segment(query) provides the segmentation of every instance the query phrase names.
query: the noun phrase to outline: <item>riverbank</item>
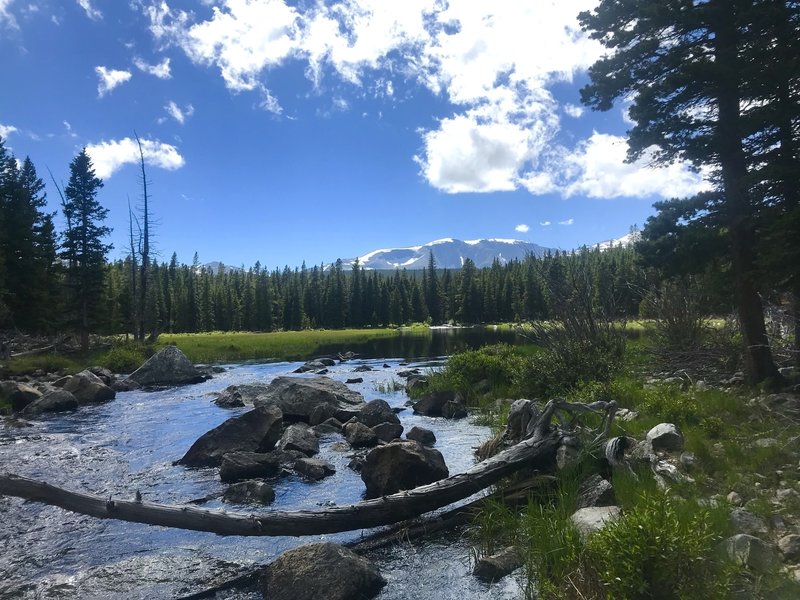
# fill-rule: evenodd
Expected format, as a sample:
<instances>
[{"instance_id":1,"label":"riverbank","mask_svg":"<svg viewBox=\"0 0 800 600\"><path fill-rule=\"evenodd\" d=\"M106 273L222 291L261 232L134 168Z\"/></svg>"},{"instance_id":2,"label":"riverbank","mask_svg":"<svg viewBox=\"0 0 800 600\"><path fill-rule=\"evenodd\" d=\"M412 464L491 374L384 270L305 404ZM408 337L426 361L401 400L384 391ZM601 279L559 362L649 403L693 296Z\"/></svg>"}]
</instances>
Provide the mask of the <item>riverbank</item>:
<instances>
[{"instance_id":1,"label":"riverbank","mask_svg":"<svg viewBox=\"0 0 800 600\"><path fill-rule=\"evenodd\" d=\"M452 357L444 371L428 379L432 389L457 389L475 405L483 408L498 433L505 429L510 403L504 398L564 398L567 402L588 403L613 400L620 408L608 437L632 440L634 451L624 460L625 468L608 470L603 447L584 447L558 475L557 489L533 497L521 509L490 501L476 516L471 529L476 560L512 547L523 569L516 572L530 598L800 598L800 446L800 398L797 387L767 391L745 386L743 375L715 367L701 372L669 367L647 338L629 344L618 364L605 353L580 352L580 359L555 362L553 353L545 351L532 354L508 347L486 348ZM615 504L620 518L593 536L582 537L571 517L579 507L579 487L593 475L601 475L614 493L601 504ZM654 426L670 422L681 434L679 445L653 453L646 440ZM797 371L786 371L795 386L800 382Z\"/></svg>"}]
</instances>

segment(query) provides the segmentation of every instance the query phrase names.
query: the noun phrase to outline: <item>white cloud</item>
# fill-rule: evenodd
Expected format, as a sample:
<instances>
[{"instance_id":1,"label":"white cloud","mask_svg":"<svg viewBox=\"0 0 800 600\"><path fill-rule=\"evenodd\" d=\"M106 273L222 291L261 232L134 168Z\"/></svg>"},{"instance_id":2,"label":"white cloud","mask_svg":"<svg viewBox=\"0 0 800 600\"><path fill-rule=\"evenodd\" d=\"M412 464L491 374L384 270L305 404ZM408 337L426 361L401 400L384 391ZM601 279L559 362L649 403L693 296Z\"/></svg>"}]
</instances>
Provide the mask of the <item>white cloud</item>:
<instances>
[{"instance_id":1,"label":"white cloud","mask_svg":"<svg viewBox=\"0 0 800 600\"><path fill-rule=\"evenodd\" d=\"M558 222L559 225L568 226L570 226L574 224L574 219L572 218L568 218L570 219L563 220Z\"/></svg>"},{"instance_id":2,"label":"white cloud","mask_svg":"<svg viewBox=\"0 0 800 600\"><path fill-rule=\"evenodd\" d=\"M573 153L565 160L574 167L578 175L564 186L562 193L567 197L579 194L594 198L639 197L658 196L664 198L689 196L709 187L701 174L693 172L685 165L677 163L659 168L650 167L650 158L647 154L641 159L633 163L626 163L627 145L623 137L594 132L588 140L579 144Z\"/></svg>"},{"instance_id":3,"label":"white cloud","mask_svg":"<svg viewBox=\"0 0 800 600\"><path fill-rule=\"evenodd\" d=\"M19 29L16 19L9 9L10 5L15 1L13 0L0 0L0 25L4 24L10 28L15 29Z\"/></svg>"},{"instance_id":4,"label":"white cloud","mask_svg":"<svg viewBox=\"0 0 800 600\"><path fill-rule=\"evenodd\" d=\"M137 56L133 61L134 65L140 70L144 72L155 76L161 79L170 79L171 77L170 58L166 58L160 63L153 65L149 64Z\"/></svg>"},{"instance_id":5,"label":"white cloud","mask_svg":"<svg viewBox=\"0 0 800 600\"><path fill-rule=\"evenodd\" d=\"M530 227L526 224L520 224L515 227L515 231L522 233L526 233L529 231Z\"/></svg>"},{"instance_id":6,"label":"white cloud","mask_svg":"<svg viewBox=\"0 0 800 600\"><path fill-rule=\"evenodd\" d=\"M19 131L16 127L12 125L5 125L0 122L0 135L5 141L10 134Z\"/></svg>"},{"instance_id":7,"label":"white cloud","mask_svg":"<svg viewBox=\"0 0 800 600\"><path fill-rule=\"evenodd\" d=\"M539 223L541 225L539 226L545 227L549 226L552 224L551 221L543 221Z\"/></svg>"},{"instance_id":8,"label":"white cloud","mask_svg":"<svg viewBox=\"0 0 800 600\"><path fill-rule=\"evenodd\" d=\"M580 118L584 112L584 108L580 106L573 104L567 103L569 104L565 104L563 108L565 113L569 116L575 118Z\"/></svg>"},{"instance_id":9,"label":"white cloud","mask_svg":"<svg viewBox=\"0 0 800 600\"><path fill-rule=\"evenodd\" d=\"M106 94L115 88L131 79L133 73L123 70L108 69L103 66L96 66L95 71L99 78L98 89L98 96L102 98Z\"/></svg>"},{"instance_id":10,"label":"white cloud","mask_svg":"<svg viewBox=\"0 0 800 600\"><path fill-rule=\"evenodd\" d=\"M102 19L102 13L98 10L93 7L90 0L77 0L78 5L82 8L88 17L93 20L98 20Z\"/></svg>"},{"instance_id":11,"label":"white cloud","mask_svg":"<svg viewBox=\"0 0 800 600\"><path fill-rule=\"evenodd\" d=\"M140 159L138 147L134 139L128 137L118 140L104 141L97 144L88 145L86 149L94 165L96 175L102 179L107 179L126 164L138 164ZM142 139L141 141L145 164L155 167L170 170L180 169L186 162L175 146L157 141Z\"/></svg>"},{"instance_id":12,"label":"white cloud","mask_svg":"<svg viewBox=\"0 0 800 600\"><path fill-rule=\"evenodd\" d=\"M68 135L73 138L74 138L78 137L76 133L74 132L72 127L70 123L66 120L63 120L63 124L66 130Z\"/></svg>"},{"instance_id":13,"label":"white cloud","mask_svg":"<svg viewBox=\"0 0 800 600\"><path fill-rule=\"evenodd\" d=\"M184 124L186 119L194 114L194 107L190 104L186 105L182 110L174 101L170 101L164 108L171 117L181 124Z\"/></svg>"},{"instance_id":14,"label":"white cloud","mask_svg":"<svg viewBox=\"0 0 800 600\"><path fill-rule=\"evenodd\" d=\"M572 103L560 106L550 89L554 83L569 82L602 55L602 46L582 33L576 15L595 6L597 0L566 0L559 2L443 0L338 0L297 3L286 0L217 0L207 18L169 7L165 0L156 0L144 9L153 35L162 45L179 47L194 63L216 67L228 88L234 92L252 91L262 96L258 106L279 116L284 111L266 82L272 70L290 61L302 61L313 86L321 91L323 78L334 76L348 85L362 87L367 76L371 76L367 89L387 101L395 95L392 79L419 83L451 104L452 112L419 132L422 147L413 160L419 165L421 176L433 187L448 193L513 191L522 188L534 195L559 194L565 197L580 194L598 197L670 195L677 190L697 190L703 181L681 164L656 170L643 161L627 166L622 151L609 142L616 137L598 133L573 147L564 147L559 137L563 117L580 118L585 109ZM348 87L337 85L331 102L343 109ZM540 51L520 51L531 46L531 39Z\"/></svg>"}]
</instances>

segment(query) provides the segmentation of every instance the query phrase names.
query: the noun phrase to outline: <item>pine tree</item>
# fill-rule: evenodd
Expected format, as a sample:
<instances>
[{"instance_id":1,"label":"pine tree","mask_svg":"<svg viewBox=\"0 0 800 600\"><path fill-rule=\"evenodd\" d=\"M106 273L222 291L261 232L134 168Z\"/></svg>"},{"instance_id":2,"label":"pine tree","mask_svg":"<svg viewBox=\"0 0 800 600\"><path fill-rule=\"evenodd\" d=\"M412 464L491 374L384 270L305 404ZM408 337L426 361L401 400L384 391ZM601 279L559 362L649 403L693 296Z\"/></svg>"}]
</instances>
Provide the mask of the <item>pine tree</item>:
<instances>
[{"instance_id":1,"label":"pine tree","mask_svg":"<svg viewBox=\"0 0 800 600\"><path fill-rule=\"evenodd\" d=\"M84 148L70 164L70 179L64 191L65 201L63 209L65 218L71 225L64 234L62 257L67 261L68 267L66 275L70 293L69 302L74 323L80 333L82 351L88 351L88 337L103 290L103 279L105 256L112 246L102 243L111 230L102 224L109 212L99 204L96 197L104 183L96 176L89 156Z\"/></svg>"}]
</instances>

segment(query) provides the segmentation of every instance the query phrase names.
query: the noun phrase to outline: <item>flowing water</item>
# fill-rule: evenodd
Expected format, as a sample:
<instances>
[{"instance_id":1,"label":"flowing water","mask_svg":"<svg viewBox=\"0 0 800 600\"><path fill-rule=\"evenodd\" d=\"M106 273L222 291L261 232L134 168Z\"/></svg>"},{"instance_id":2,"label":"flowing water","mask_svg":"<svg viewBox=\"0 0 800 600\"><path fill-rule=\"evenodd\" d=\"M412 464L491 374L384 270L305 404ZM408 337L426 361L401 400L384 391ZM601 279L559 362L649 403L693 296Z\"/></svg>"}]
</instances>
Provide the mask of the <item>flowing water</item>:
<instances>
[{"instance_id":1,"label":"flowing water","mask_svg":"<svg viewBox=\"0 0 800 600\"><path fill-rule=\"evenodd\" d=\"M299 544L323 540L346 541L360 538L364 531L302 538L240 538L91 518L15 498L0 497L0 598L170 598L198 591L260 564L266 564L283 551ZM138 489L147 501L176 505L223 492L216 468L192 470L172 465L200 435L246 409L223 409L212 403L212 393L235 383L265 382L294 370L300 363L228 365L225 372L202 384L151 392L137 391L118 394L112 402L38 420L30 428L0 428L0 458L3 470L65 487L130 500ZM455 534L413 545L403 545L370 554L389 582L379 598L459 599L519 597L519 588L514 578L490 587L471 577L469 543ZM315 484L292 476L275 482L276 500L270 507L238 506L211 499L204 507L252 513L274 509L311 509L360 501L365 487L359 476L346 467L352 452L342 449L339 435L322 439L320 457L335 465L337 474ZM489 435L488 429L465 420L455 421L418 416L407 409L399 414L406 431L416 424L432 429L452 475L474 465L473 449ZM401 358L354 360L331 368L329 376L340 381L363 376L363 383L350 385L368 400L381 397L395 407L404 407L407 397L403 391L386 391L393 381L402 382L395 372L415 366L401 364ZM257 592L238 591L221 596L229 598L258 598ZM366 364L375 370L354 374L354 367Z\"/></svg>"}]
</instances>

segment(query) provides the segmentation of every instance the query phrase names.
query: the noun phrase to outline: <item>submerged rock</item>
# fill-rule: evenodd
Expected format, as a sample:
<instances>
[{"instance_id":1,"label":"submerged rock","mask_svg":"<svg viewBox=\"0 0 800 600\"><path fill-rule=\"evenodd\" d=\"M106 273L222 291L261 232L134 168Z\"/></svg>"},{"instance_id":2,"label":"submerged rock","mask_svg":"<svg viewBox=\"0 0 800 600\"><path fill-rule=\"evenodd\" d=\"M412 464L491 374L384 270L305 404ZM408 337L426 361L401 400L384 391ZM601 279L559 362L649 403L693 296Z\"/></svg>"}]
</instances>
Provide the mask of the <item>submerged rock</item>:
<instances>
[{"instance_id":1,"label":"submerged rock","mask_svg":"<svg viewBox=\"0 0 800 600\"><path fill-rule=\"evenodd\" d=\"M256 503L263 504L269 504L273 502L275 498L275 494L273 488L268 484L264 482L255 480L249 480L233 484L226 490L222 498L226 502L242 504Z\"/></svg>"},{"instance_id":2,"label":"submerged rock","mask_svg":"<svg viewBox=\"0 0 800 600\"><path fill-rule=\"evenodd\" d=\"M418 442L406 440L398 440L372 450L367 455L361 470L361 477L366 485L366 498L373 498L435 482L449 476L449 471L440 452L424 446Z\"/></svg>"},{"instance_id":3,"label":"submerged rock","mask_svg":"<svg viewBox=\"0 0 800 600\"><path fill-rule=\"evenodd\" d=\"M308 458L299 458L294 464L294 470L312 480L318 481L328 476L333 475L336 471L333 465L326 461L318 459Z\"/></svg>"},{"instance_id":4,"label":"submerged rock","mask_svg":"<svg viewBox=\"0 0 800 600\"><path fill-rule=\"evenodd\" d=\"M219 466L225 454L238 451L270 451L280 438L282 427L282 415L280 410L273 406L264 406L228 420L198 438L178 463L191 467Z\"/></svg>"},{"instance_id":5,"label":"submerged rock","mask_svg":"<svg viewBox=\"0 0 800 600\"><path fill-rule=\"evenodd\" d=\"M320 406L330 407L330 415L343 422L357 415L365 403L361 394L351 390L343 383L321 376L306 378L284 376L275 378L267 387L264 393L257 398L255 406L276 405L288 420L309 422L312 412Z\"/></svg>"},{"instance_id":6,"label":"submerged rock","mask_svg":"<svg viewBox=\"0 0 800 600\"><path fill-rule=\"evenodd\" d=\"M490 556L480 558L476 562L473 573L477 578L490 583L496 581L509 574L524 564L518 548L511 546Z\"/></svg>"},{"instance_id":7,"label":"submerged rock","mask_svg":"<svg viewBox=\"0 0 800 600\"><path fill-rule=\"evenodd\" d=\"M265 598L272 600L344 600L367 599L375 597L387 583L380 573L368 560L337 544L326 542L322 543L304 545L285 552L277 559L262 570L260 580L261 590Z\"/></svg>"},{"instance_id":8,"label":"submerged rock","mask_svg":"<svg viewBox=\"0 0 800 600\"><path fill-rule=\"evenodd\" d=\"M197 383L206 379L176 346L166 346L150 358L127 378L142 386L165 386Z\"/></svg>"},{"instance_id":9,"label":"submerged rock","mask_svg":"<svg viewBox=\"0 0 800 600\"><path fill-rule=\"evenodd\" d=\"M413 404L413 410L415 414L420 414L428 416L440 416L453 419L465 417L467 414L463 399L461 394L451 391L437 391L425 395Z\"/></svg>"}]
</instances>

